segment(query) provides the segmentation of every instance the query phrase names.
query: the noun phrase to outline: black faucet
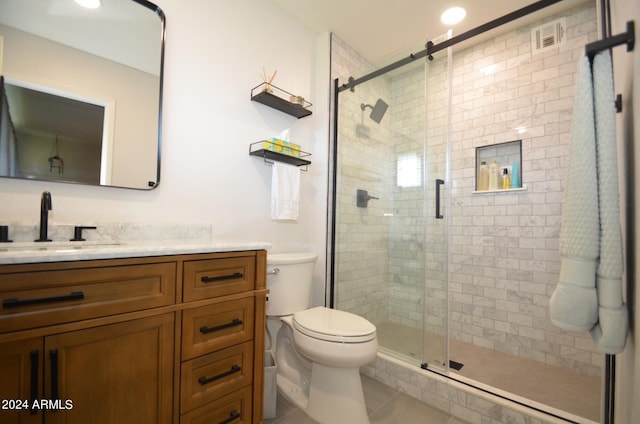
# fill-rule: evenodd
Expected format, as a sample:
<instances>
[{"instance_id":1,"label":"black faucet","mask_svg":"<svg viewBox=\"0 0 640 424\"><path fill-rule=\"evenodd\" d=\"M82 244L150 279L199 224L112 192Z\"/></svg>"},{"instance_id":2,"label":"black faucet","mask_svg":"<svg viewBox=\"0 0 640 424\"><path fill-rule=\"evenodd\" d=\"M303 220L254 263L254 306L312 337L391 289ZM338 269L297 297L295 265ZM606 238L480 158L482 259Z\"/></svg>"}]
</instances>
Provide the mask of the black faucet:
<instances>
[{"instance_id":1,"label":"black faucet","mask_svg":"<svg viewBox=\"0 0 640 424\"><path fill-rule=\"evenodd\" d=\"M34 242L51 242L52 240L48 238L48 214L51 209L52 211L52 205L51 196L50 192L46 191L42 193L41 201L40 214L40 237Z\"/></svg>"}]
</instances>

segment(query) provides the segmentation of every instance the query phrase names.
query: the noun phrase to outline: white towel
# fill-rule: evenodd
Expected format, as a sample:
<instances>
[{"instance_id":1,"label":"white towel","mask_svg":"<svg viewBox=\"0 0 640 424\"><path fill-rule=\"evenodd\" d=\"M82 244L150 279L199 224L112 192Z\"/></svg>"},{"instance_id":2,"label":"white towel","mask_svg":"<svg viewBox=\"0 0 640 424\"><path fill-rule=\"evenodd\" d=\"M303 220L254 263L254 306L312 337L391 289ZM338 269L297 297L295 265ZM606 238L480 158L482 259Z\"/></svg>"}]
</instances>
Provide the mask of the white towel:
<instances>
[{"instance_id":1,"label":"white towel","mask_svg":"<svg viewBox=\"0 0 640 424\"><path fill-rule=\"evenodd\" d=\"M274 220L282 220L295 221L298 219L300 195L300 169L296 166L275 162L272 167L271 205L271 218Z\"/></svg>"},{"instance_id":2,"label":"white towel","mask_svg":"<svg viewBox=\"0 0 640 424\"><path fill-rule=\"evenodd\" d=\"M613 81L610 53L606 51L597 54L593 61L593 76L589 60L586 56L580 59L577 85L572 122L572 136L568 176L564 202L560 240L561 266L559 282L550 300L551 321L563 329L578 331L589 330L598 349L604 353L615 354L624 350L628 331L628 313L622 297L623 250L621 237L615 123Z\"/></svg>"},{"instance_id":3,"label":"white towel","mask_svg":"<svg viewBox=\"0 0 640 424\"><path fill-rule=\"evenodd\" d=\"M599 322L591 331L591 335L598 348L604 353L613 354L621 352L625 346L628 328L628 312L622 296L623 253L620 223L620 215L618 181L618 168L616 142L615 112L613 106L614 97L612 63L609 51L603 51L595 56L593 63L593 75L598 171L598 189L600 224L600 260L598 265L596 282L599 305Z\"/></svg>"},{"instance_id":4,"label":"white towel","mask_svg":"<svg viewBox=\"0 0 640 424\"><path fill-rule=\"evenodd\" d=\"M596 164L596 150L593 105L593 92L590 63L588 57L583 56L579 63L571 129L571 141L567 180L564 197L560 238L561 265L559 282L550 300L550 319L557 327L573 331L588 331L597 323L598 311L595 275L597 258L599 253L599 227Z\"/></svg>"}]
</instances>

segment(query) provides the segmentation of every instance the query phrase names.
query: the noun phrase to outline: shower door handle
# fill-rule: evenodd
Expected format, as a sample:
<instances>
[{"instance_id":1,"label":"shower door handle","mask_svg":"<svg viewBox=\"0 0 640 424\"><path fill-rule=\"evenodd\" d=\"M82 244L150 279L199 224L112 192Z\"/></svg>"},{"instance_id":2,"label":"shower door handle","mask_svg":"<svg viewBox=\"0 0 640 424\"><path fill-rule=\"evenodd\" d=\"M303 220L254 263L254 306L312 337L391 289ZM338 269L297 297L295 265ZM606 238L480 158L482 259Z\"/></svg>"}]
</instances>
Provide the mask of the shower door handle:
<instances>
[{"instance_id":1,"label":"shower door handle","mask_svg":"<svg viewBox=\"0 0 640 424\"><path fill-rule=\"evenodd\" d=\"M440 186L444 184L444 180L440 179L436 179L435 181L436 185L435 190L436 197L435 212L435 218L438 219L442 219L444 218L440 211Z\"/></svg>"}]
</instances>

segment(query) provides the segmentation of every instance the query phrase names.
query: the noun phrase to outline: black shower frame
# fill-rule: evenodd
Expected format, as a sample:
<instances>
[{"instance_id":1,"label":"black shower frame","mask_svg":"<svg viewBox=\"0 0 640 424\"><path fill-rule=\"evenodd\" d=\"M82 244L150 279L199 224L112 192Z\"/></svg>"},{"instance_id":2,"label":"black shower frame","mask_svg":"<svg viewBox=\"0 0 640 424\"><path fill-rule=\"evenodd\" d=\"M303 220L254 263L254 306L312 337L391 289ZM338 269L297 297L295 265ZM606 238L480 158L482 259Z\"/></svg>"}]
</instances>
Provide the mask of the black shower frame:
<instances>
[{"instance_id":1,"label":"black shower frame","mask_svg":"<svg viewBox=\"0 0 640 424\"><path fill-rule=\"evenodd\" d=\"M435 44L431 41L427 42L425 49L417 53L412 53L409 56L356 79L350 77L348 82L338 87L338 93L348 89L353 91L356 86L391 71L413 62L426 57L433 61L433 54L464 41L491 30L560 2L563 0L541 0L483 24L468 31L437 44Z\"/></svg>"},{"instance_id":2,"label":"black shower frame","mask_svg":"<svg viewBox=\"0 0 640 424\"><path fill-rule=\"evenodd\" d=\"M353 92L356 86L365 82L423 58L433 59L433 54L459 43L560 2L563 0L541 0L498 18L437 44L431 41L427 42L425 49L356 79L350 76L347 83L340 85L338 79L334 79L333 143L331 217L330 241L329 284L329 307L334 308L335 282L335 268L336 204L338 129L338 105L339 93L348 89ZM585 46L585 52L591 58L598 52L623 44L627 44L627 51L633 51L635 40L635 25L633 21L627 23L627 33L611 37L611 23L610 0L600 0L601 33L602 39ZM606 354L605 359L603 403L602 413L603 424L614 424L615 380L615 372L616 360L615 355ZM619 94L616 100L616 110L620 112L621 99Z\"/></svg>"}]
</instances>

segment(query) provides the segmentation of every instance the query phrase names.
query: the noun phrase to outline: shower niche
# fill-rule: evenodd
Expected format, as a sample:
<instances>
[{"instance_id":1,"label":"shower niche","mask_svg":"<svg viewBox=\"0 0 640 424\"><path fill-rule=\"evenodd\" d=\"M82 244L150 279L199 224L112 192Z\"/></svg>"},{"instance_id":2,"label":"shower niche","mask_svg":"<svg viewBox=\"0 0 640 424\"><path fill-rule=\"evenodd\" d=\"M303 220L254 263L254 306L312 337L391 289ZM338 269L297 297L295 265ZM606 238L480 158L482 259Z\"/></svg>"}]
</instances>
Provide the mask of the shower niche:
<instances>
[{"instance_id":1,"label":"shower niche","mask_svg":"<svg viewBox=\"0 0 640 424\"><path fill-rule=\"evenodd\" d=\"M522 191L528 189L522 182L522 140L515 140L507 142L484 146L476 147L475 176L475 189L474 194Z\"/></svg>"}]
</instances>

